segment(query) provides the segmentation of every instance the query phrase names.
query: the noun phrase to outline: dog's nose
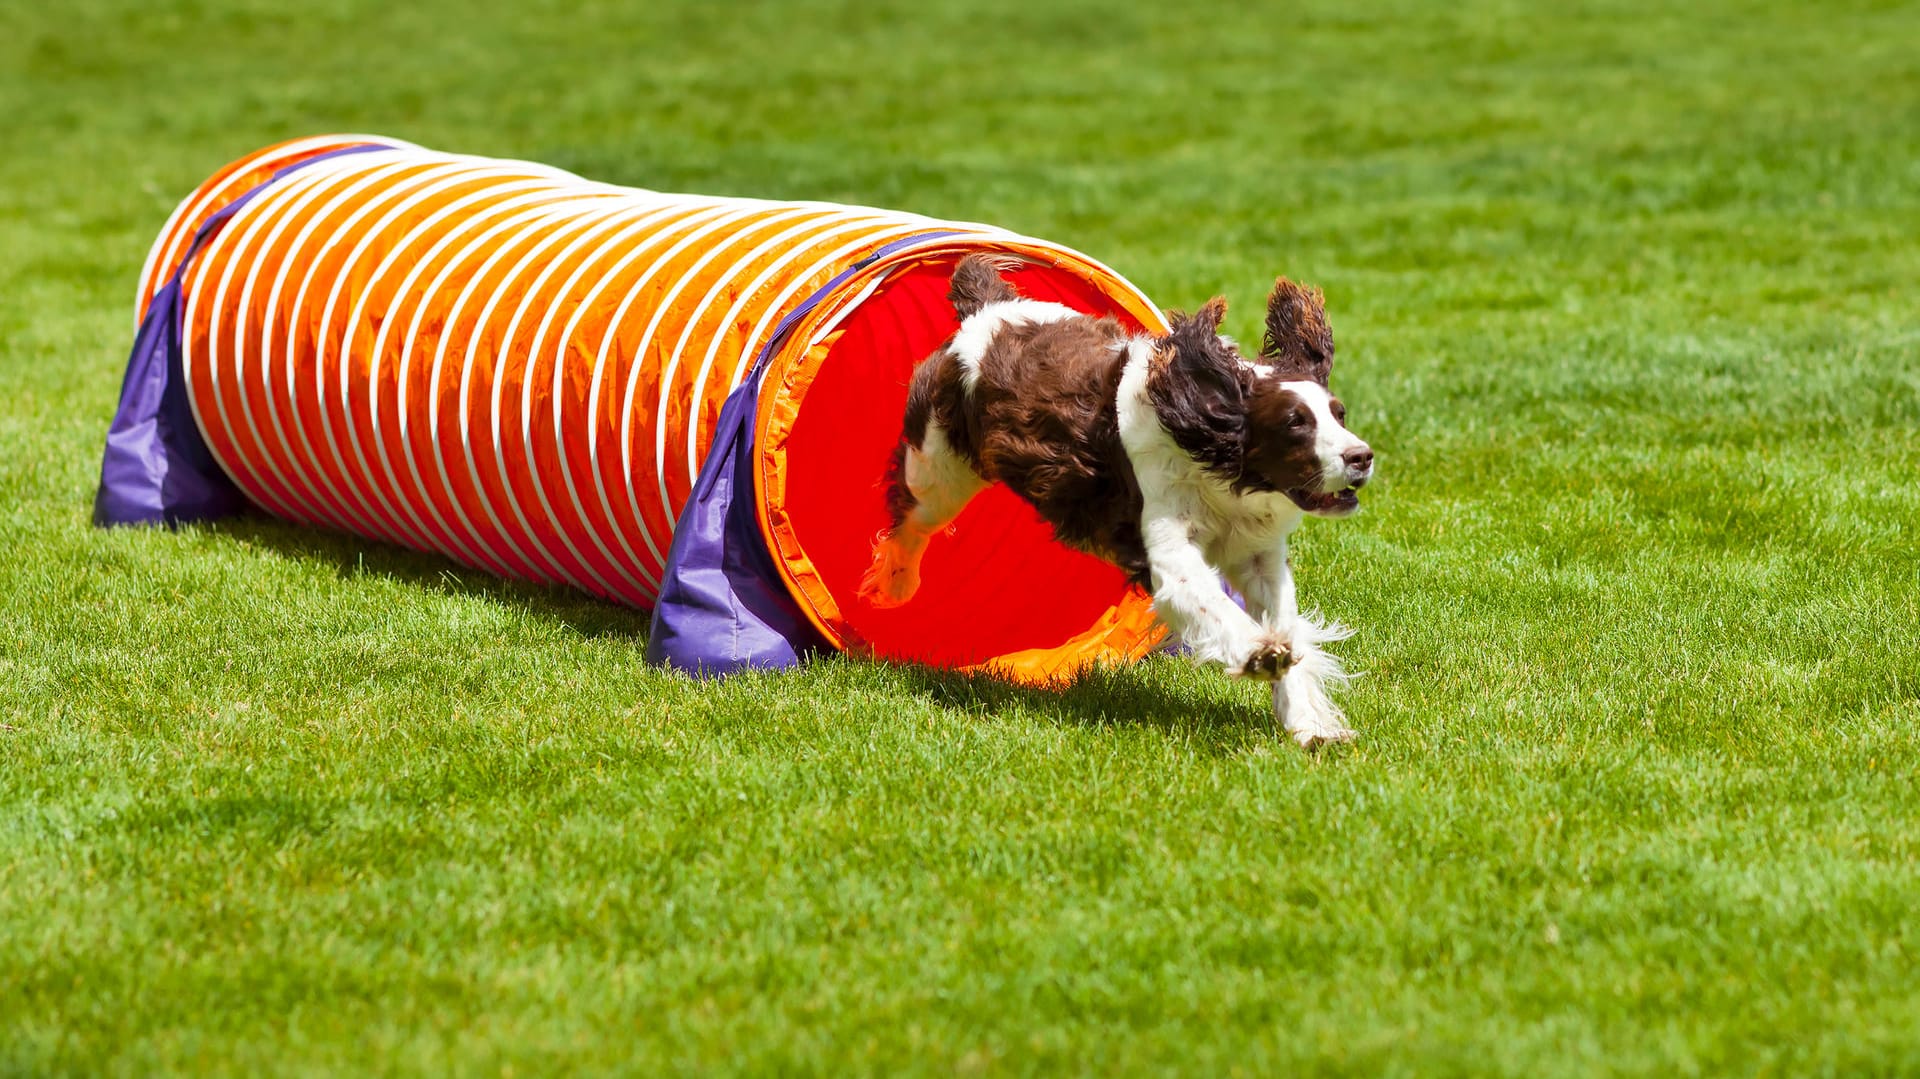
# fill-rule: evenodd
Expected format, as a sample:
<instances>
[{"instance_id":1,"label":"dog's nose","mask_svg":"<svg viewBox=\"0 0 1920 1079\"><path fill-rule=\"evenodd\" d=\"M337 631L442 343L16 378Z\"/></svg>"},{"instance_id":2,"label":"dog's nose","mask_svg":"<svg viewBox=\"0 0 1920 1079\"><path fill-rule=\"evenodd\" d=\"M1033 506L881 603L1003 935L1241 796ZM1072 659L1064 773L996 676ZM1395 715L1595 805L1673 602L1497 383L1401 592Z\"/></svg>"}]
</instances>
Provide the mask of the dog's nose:
<instances>
[{"instance_id":1,"label":"dog's nose","mask_svg":"<svg viewBox=\"0 0 1920 1079\"><path fill-rule=\"evenodd\" d=\"M1374 454L1370 447L1362 446L1346 450L1343 455L1343 461L1350 473L1366 474L1371 472L1374 459Z\"/></svg>"}]
</instances>

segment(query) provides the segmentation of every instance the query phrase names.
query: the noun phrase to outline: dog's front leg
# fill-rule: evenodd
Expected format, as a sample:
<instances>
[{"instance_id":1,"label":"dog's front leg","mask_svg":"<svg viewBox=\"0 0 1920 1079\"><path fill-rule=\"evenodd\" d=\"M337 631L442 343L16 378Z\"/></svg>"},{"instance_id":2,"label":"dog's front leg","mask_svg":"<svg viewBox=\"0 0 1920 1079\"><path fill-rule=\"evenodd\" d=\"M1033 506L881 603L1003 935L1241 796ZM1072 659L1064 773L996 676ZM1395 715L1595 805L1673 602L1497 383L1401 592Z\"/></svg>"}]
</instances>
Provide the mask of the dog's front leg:
<instances>
[{"instance_id":1,"label":"dog's front leg","mask_svg":"<svg viewBox=\"0 0 1920 1079\"><path fill-rule=\"evenodd\" d=\"M1227 595L1196 541L1190 520L1176 514L1148 517L1143 530L1148 559L1156 613L1181 639L1197 661L1221 663L1231 675L1268 680L1281 678L1292 662L1284 637L1259 624Z\"/></svg>"},{"instance_id":2,"label":"dog's front leg","mask_svg":"<svg viewBox=\"0 0 1920 1079\"><path fill-rule=\"evenodd\" d=\"M1323 641L1342 639L1346 632L1300 616L1284 538L1275 549L1254 554L1229 567L1228 578L1247 600L1249 613L1266 628L1284 637L1293 662L1282 678L1274 683L1272 692L1275 715L1285 729L1303 749L1353 740L1356 736L1329 692L1329 684L1343 683L1347 677L1337 658L1319 647Z\"/></svg>"}]
</instances>

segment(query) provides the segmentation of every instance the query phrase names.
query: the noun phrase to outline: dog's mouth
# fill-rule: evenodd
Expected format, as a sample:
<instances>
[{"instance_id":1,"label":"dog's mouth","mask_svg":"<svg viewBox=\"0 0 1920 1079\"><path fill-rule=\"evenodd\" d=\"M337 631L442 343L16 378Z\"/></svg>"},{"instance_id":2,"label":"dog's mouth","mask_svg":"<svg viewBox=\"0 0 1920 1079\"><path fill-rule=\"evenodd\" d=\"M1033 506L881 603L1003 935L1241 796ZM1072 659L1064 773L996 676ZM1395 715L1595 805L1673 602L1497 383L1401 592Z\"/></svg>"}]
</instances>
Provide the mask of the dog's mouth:
<instances>
[{"instance_id":1,"label":"dog's mouth","mask_svg":"<svg viewBox=\"0 0 1920 1079\"><path fill-rule=\"evenodd\" d=\"M1350 486L1334 492L1320 492L1299 488L1290 489L1286 493L1295 504L1308 513L1325 517L1339 517L1353 513L1359 506L1358 487Z\"/></svg>"}]
</instances>

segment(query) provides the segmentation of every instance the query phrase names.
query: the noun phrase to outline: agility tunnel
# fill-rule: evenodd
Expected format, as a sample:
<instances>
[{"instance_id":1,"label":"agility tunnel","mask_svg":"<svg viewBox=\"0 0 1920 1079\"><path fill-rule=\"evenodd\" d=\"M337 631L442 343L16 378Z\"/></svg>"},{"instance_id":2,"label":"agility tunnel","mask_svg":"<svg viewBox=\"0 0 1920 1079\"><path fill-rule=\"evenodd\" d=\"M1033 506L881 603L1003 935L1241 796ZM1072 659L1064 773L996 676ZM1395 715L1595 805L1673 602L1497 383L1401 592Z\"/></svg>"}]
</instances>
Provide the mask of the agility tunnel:
<instances>
[{"instance_id":1,"label":"agility tunnel","mask_svg":"<svg viewBox=\"0 0 1920 1079\"><path fill-rule=\"evenodd\" d=\"M875 610L855 598L875 537L887 523L881 484L914 366L957 328L945 294L951 267L968 252L993 252L1019 264L1008 276L1026 294L1158 332L1165 324L1149 300L1111 269L1068 248L990 227L862 207L662 193L598 183L538 164L441 153L383 137L328 136L283 143L227 165L181 203L154 244L139 279L135 344L108 442L94 518L102 525L201 521L254 506L281 518L430 552L502 576L570 586L652 614L651 658L713 673L784 664L823 648L1047 682L1097 662L1128 662L1159 641L1149 599L1108 565L1059 545L1033 511L1002 487L989 489L929 548L921 592L901 609Z\"/></svg>"}]
</instances>

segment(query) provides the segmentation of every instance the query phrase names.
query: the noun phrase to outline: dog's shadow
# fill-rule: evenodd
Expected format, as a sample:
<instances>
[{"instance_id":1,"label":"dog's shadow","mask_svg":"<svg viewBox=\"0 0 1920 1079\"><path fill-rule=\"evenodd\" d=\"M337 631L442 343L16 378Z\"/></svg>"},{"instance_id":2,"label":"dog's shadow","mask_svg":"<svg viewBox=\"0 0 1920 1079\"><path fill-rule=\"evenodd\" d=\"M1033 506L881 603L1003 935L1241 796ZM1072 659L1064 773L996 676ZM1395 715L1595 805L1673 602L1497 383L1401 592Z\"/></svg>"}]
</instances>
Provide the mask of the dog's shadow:
<instances>
[{"instance_id":1,"label":"dog's shadow","mask_svg":"<svg viewBox=\"0 0 1920 1079\"><path fill-rule=\"evenodd\" d=\"M1086 728L1146 728L1227 750L1264 737L1272 723L1271 711L1236 700L1224 683L1216 693L1168 684L1167 668L1178 670L1183 661L1158 656L1131 666L1096 666L1055 687L1035 687L1012 682L995 676L914 665L889 665L890 682L946 710L983 716L998 716L1017 711L1055 724Z\"/></svg>"},{"instance_id":2,"label":"dog's shadow","mask_svg":"<svg viewBox=\"0 0 1920 1079\"><path fill-rule=\"evenodd\" d=\"M1215 692L1168 684L1182 662L1161 656L1126 667L1095 667L1056 687L1026 686L991 675L835 655L818 657L813 662L872 664L884 668L888 684L950 711L996 717L1015 711L1057 724L1086 728L1138 727L1154 729L1228 749L1263 737L1272 716L1265 710L1231 698L1234 692L1224 685ZM431 592L483 599L554 624L585 639L612 639L644 649L650 621L646 613L608 603L570 587L516 581L460 565L449 559L372 540L250 514L201 525L208 533L271 551L284 558L328 568L344 581L367 576L383 577Z\"/></svg>"}]
</instances>

